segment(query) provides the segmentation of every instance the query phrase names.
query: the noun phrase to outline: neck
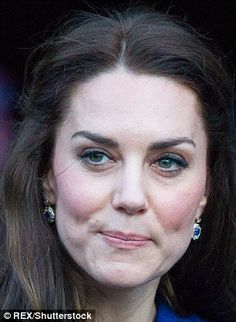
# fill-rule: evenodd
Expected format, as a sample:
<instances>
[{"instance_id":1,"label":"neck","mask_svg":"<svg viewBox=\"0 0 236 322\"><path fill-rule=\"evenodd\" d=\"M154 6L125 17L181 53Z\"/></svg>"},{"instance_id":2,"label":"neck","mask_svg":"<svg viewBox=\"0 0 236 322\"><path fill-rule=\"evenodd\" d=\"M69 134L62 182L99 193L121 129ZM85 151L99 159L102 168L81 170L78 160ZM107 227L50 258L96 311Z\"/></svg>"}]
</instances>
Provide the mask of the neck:
<instances>
[{"instance_id":1,"label":"neck","mask_svg":"<svg viewBox=\"0 0 236 322\"><path fill-rule=\"evenodd\" d=\"M109 321L120 322L132 322L136 321L141 322L154 322L156 313L155 301L154 303L156 291L160 280L153 280L143 285L133 288L111 288L98 286L98 291L94 297L94 307L97 313L97 321L101 321L105 322Z\"/></svg>"}]
</instances>

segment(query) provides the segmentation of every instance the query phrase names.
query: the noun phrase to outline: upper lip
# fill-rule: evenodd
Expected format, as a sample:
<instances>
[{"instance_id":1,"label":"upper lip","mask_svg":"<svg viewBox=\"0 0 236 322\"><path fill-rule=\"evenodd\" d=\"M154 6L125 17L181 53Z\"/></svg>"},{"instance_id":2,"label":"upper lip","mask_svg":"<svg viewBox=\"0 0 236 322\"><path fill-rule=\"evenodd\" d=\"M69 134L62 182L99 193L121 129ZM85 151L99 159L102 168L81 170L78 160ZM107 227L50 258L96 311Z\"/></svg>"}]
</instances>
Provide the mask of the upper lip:
<instances>
[{"instance_id":1,"label":"upper lip","mask_svg":"<svg viewBox=\"0 0 236 322\"><path fill-rule=\"evenodd\" d=\"M146 236L141 234L131 233L126 233L118 231L102 231L102 234L108 236L115 238L121 239L127 241L132 241L130 240L136 241L140 241L149 240L151 239Z\"/></svg>"}]
</instances>

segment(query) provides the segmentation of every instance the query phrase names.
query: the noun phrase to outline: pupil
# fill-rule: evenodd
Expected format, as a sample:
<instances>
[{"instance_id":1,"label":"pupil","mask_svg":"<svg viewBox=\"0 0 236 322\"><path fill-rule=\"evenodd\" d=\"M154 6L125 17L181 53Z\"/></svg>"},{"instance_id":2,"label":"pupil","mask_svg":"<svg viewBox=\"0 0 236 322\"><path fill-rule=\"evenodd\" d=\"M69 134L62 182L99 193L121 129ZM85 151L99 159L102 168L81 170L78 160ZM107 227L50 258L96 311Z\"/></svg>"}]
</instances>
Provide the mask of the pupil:
<instances>
[{"instance_id":1,"label":"pupil","mask_svg":"<svg viewBox=\"0 0 236 322\"><path fill-rule=\"evenodd\" d=\"M160 161L159 164L162 168L170 168L172 164L172 161L167 159L164 159Z\"/></svg>"},{"instance_id":2,"label":"pupil","mask_svg":"<svg viewBox=\"0 0 236 322\"><path fill-rule=\"evenodd\" d=\"M96 153L92 153L90 157L91 161L96 162L98 162L102 161L102 156L103 158L102 154Z\"/></svg>"}]
</instances>

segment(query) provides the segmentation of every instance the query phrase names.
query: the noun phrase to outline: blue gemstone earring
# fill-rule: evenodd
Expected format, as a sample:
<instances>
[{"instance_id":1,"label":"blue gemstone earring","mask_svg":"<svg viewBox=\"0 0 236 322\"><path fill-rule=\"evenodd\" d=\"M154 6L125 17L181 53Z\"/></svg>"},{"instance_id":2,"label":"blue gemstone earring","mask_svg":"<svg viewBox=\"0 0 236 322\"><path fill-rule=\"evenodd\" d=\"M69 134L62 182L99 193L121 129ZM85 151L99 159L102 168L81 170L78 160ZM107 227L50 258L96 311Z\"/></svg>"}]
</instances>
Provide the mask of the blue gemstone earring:
<instances>
[{"instance_id":1,"label":"blue gemstone earring","mask_svg":"<svg viewBox=\"0 0 236 322\"><path fill-rule=\"evenodd\" d=\"M45 203L45 207L43 211L43 215L45 219L46 219L48 223L53 223L55 220L55 213L53 209L50 205L48 201L47 200L43 203Z\"/></svg>"},{"instance_id":2,"label":"blue gemstone earring","mask_svg":"<svg viewBox=\"0 0 236 322\"><path fill-rule=\"evenodd\" d=\"M201 219L199 218L197 218L194 224L193 229L192 239L195 240L199 239L199 238L201 234L201 228L199 224L201 221Z\"/></svg>"}]
</instances>

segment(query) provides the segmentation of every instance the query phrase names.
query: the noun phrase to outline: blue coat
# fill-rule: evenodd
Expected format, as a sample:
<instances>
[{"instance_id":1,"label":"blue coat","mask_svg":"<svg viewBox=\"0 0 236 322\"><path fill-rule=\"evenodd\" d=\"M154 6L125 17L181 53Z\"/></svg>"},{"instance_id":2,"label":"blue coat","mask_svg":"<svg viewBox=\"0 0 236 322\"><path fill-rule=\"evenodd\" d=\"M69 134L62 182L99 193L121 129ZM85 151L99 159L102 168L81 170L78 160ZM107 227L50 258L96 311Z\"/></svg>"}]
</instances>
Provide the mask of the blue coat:
<instances>
[{"instance_id":1,"label":"blue coat","mask_svg":"<svg viewBox=\"0 0 236 322\"><path fill-rule=\"evenodd\" d=\"M157 315L155 321L156 322L209 322L211 321L207 321L200 318L196 315L192 315L184 318L180 317L175 313L172 311L170 307L166 302L162 301L161 301L158 306Z\"/></svg>"}]
</instances>

